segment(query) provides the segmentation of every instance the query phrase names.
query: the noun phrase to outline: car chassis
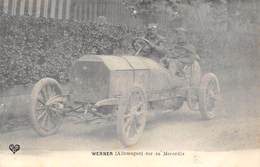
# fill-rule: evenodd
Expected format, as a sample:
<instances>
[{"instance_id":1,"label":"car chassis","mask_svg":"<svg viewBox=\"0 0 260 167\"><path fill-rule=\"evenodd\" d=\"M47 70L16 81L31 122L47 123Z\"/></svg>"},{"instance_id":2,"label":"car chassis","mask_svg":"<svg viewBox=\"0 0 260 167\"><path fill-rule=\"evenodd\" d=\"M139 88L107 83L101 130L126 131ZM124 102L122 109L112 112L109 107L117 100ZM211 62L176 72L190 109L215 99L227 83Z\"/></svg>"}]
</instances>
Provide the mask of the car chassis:
<instances>
[{"instance_id":1,"label":"car chassis","mask_svg":"<svg viewBox=\"0 0 260 167\"><path fill-rule=\"evenodd\" d=\"M123 55L119 56L108 56L92 55L84 56L77 60L72 67L70 78L69 91L64 91L56 80L51 78L44 78L37 82L32 90L31 99L31 109L30 116L33 127L41 136L46 136L51 135L57 132L66 116L75 116L86 122L94 122L97 120L108 120L116 123L118 137L123 145L128 146L135 144L141 136L145 127L147 114L153 112L165 112L177 110L186 102L191 110L199 110L204 119L210 119L215 118L216 106L220 93L219 82L216 76L212 73L208 73L201 77L201 72L199 63L196 60L188 70L188 74L184 78L172 74L172 72L161 64L151 59L140 56L140 53L145 47L150 45L146 39L138 38L132 42L136 53L134 56Z\"/></svg>"}]
</instances>

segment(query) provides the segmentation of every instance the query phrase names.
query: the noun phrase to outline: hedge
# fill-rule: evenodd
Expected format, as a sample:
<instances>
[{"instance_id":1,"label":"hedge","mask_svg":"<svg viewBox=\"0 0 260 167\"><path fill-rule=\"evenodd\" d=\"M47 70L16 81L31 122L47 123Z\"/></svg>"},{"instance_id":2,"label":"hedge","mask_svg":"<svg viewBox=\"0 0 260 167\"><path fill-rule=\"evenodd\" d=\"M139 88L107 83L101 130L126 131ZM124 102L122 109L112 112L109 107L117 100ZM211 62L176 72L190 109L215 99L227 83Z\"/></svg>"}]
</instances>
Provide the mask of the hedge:
<instances>
[{"instance_id":1,"label":"hedge","mask_svg":"<svg viewBox=\"0 0 260 167\"><path fill-rule=\"evenodd\" d=\"M104 22L81 23L77 22L62 20L58 20L43 18L36 18L28 16L16 16L0 15L0 89L9 88L18 85L25 85L36 82L38 80L44 77L51 77L57 79L59 82L64 83L68 81L69 68L72 64L74 60L85 54L112 54L116 51L123 52L130 52L130 41L142 31L131 29L123 25L114 25Z\"/></svg>"}]
</instances>

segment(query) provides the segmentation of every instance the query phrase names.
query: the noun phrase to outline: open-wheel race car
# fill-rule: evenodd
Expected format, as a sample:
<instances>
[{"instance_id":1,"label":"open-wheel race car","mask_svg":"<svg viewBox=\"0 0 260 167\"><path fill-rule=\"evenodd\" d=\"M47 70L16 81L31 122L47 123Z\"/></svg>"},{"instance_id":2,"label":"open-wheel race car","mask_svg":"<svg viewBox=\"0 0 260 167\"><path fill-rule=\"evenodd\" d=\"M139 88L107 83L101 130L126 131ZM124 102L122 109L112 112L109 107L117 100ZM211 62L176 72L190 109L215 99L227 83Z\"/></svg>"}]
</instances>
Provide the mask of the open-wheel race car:
<instances>
[{"instance_id":1,"label":"open-wheel race car","mask_svg":"<svg viewBox=\"0 0 260 167\"><path fill-rule=\"evenodd\" d=\"M140 39L133 40L133 45L136 51L135 55L124 55L116 56L88 55L80 58L72 65L70 76L69 91L64 91L59 83L55 80L51 78L44 78L37 82L32 91L31 100L31 117L33 128L42 136L47 136L56 133L62 124L64 117L72 113L76 113L87 122L91 122L98 119L114 121L116 124L118 137L122 144L126 146L135 144L141 136L144 130L146 122L147 114L154 112L165 112L177 110L186 102L190 109L199 111L204 119L211 119L215 117L216 103L219 97L220 91L218 79L213 73L207 73L201 77L201 71L199 63L196 60L189 69L187 75L183 77L175 75L161 63L150 58L140 56L140 52L149 45L149 41Z\"/></svg>"}]
</instances>

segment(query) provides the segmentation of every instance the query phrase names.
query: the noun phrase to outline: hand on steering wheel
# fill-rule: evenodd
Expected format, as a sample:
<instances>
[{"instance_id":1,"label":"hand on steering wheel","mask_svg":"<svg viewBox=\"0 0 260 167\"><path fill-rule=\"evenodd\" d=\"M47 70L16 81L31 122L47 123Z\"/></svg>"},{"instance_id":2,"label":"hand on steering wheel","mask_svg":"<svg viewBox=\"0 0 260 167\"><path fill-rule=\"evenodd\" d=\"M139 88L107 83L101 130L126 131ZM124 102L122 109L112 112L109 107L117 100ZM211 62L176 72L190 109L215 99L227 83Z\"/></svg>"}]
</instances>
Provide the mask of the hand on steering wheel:
<instances>
[{"instance_id":1,"label":"hand on steering wheel","mask_svg":"<svg viewBox=\"0 0 260 167\"><path fill-rule=\"evenodd\" d=\"M142 50L147 46L149 47L149 53L148 53L149 55L152 51L153 46L147 39L143 38L135 38L132 43L132 46L135 51L136 51L135 56L139 55Z\"/></svg>"}]
</instances>

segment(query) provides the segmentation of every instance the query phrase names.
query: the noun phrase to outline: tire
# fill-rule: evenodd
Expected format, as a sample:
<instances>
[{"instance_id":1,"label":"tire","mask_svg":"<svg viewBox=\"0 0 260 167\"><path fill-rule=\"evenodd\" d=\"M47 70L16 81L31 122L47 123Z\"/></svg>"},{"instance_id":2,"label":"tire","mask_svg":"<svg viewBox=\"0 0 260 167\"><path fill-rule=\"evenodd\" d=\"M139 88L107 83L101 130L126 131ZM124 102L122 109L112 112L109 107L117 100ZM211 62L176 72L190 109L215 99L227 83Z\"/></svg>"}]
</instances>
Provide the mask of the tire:
<instances>
[{"instance_id":1,"label":"tire","mask_svg":"<svg viewBox=\"0 0 260 167\"><path fill-rule=\"evenodd\" d=\"M44 78L37 82L33 88L31 96L31 108L30 117L32 124L33 127L38 134L42 136L48 136L56 133L62 124L63 118L62 110L64 105L62 98L53 98L56 97L61 97L62 93L62 92L61 88L59 84L56 80L49 78Z\"/></svg>"},{"instance_id":2,"label":"tire","mask_svg":"<svg viewBox=\"0 0 260 167\"><path fill-rule=\"evenodd\" d=\"M117 132L119 139L124 146L130 146L136 144L137 142L140 138L144 130L146 122L147 110L147 102L145 93L141 87L135 86L130 90L129 94L121 99L120 102L117 113Z\"/></svg>"},{"instance_id":3,"label":"tire","mask_svg":"<svg viewBox=\"0 0 260 167\"><path fill-rule=\"evenodd\" d=\"M211 73L206 73L202 78L199 91L199 108L202 118L207 120L215 118L216 114L216 103L218 99L219 101L220 95L220 89L219 82L215 74Z\"/></svg>"}]
</instances>

